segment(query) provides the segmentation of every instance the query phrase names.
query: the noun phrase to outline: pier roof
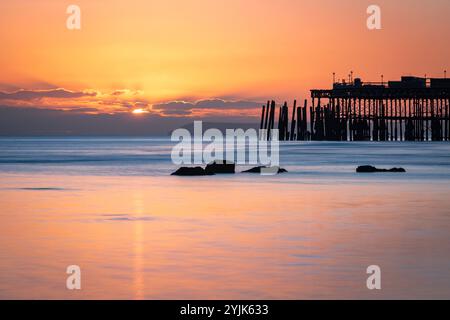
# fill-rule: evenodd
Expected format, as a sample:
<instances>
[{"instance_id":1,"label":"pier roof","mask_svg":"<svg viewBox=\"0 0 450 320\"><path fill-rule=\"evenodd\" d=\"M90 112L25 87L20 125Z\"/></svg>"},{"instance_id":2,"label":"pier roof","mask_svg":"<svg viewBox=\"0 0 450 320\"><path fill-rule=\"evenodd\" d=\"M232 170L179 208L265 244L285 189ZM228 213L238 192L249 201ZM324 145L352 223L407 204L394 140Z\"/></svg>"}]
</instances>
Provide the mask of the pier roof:
<instances>
[{"instance_id":1,"label":"pier roof","mask_svg":"<svg viewBox=\"0 0 450 320\"><path fill-rule=\"evenodd\" d=\"M375 82L363 82L358 77L354 81L348 82L334 83L332 89L315 89L311 90L311 98L325 98L329 99L334 98L376 99L450 99L450 79L444 78L424 78L409 76L402 76L401 81Z\"/></svg>"}]
</instances>

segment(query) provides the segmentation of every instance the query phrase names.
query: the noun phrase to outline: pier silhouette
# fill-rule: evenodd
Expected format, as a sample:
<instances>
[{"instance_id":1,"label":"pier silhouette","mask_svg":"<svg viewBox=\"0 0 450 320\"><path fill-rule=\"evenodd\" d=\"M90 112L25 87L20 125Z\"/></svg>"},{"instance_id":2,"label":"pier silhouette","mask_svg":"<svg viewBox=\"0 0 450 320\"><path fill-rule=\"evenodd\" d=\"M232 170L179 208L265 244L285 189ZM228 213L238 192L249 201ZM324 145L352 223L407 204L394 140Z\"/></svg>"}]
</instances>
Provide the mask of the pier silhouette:
<instances>
[{"instance_id":1,"label":"pier silhouette","mask_svg":"<svg viewBox=\"0 0 450 320\"><path fill-rule=\"evenodd\" d=\"M347 82L333 82L333 89L311 89L311 104L308 108L308 102L305 98L303 106L297 106L297 100L294 101L291 114L287 102L278 107L278 120L279 140L284 141L302 140L353 141L450 141L450 79L444 78L425 78L409 76L403 76L400 81L376 82L362 82L360 78L351 79ZM270 132L274 129L276 105L275 101L269 101L262 108L260 129L267 129L267 138L271 137ZM289 114L291 119L289 124Z\"/></svg>"}]
</instances>

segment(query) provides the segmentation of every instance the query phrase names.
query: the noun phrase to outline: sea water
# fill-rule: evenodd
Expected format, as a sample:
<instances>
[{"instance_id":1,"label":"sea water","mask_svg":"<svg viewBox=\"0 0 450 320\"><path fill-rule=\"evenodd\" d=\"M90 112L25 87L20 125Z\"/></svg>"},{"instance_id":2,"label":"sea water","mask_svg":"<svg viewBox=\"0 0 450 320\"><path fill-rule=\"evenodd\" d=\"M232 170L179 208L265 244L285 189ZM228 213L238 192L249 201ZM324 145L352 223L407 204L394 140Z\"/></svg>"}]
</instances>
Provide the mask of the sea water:
<instances>
[{"instance_id":1,"label":"sea water","mask_svg":"<svg viewBox=\"0 0 450 320\"><path fill-rule=\"evenodd\" d=\"M166 138L0 138L0 298L91 299L116 298L145 299L219 299L400 298L450 298L450 143L374 142L287 142L280 145L280 165L290 172L275 176L238 173L234 175L197 177L174 177L169 174L178 168L171 163L170 152L175 143ZM66 268L70 265L80 265L82 290L66 289ZM382 290L368 290L366 268L371 265L381 266ZM356 166L368 164L383 168L404 167L407 173L356 174ZM240 165L236 171L248 169Z\"/></svg>"}]
</instances>

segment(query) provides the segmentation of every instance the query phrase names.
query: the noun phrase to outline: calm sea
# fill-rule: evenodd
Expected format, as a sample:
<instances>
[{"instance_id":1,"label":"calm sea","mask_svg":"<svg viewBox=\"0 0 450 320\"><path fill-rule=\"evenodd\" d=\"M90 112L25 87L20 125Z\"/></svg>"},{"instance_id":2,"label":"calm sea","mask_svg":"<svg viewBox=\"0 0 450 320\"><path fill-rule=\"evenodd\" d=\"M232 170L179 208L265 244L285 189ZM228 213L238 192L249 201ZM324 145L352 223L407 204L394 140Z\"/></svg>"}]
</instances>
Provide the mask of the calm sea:
<instances>
[{"instance_id":1,"label":"calm sea","mask_svg":"<svg viewBox=\"0 0 450 320\"><path fill-rule=\"evenodd\" d=\"M169 157L173 143L164 138L0 138L0 298L91 299L113 298L148 299L220 299L399 298L450 298L450 143L366 142L294 142L281 145L281 165L290 173L274 176L243 174L186 178L169 176L176 168ZM408 171L403 174L355 174L355 167L367 164L386 167L402 166ZM77 264L82 270L82 291L66 290L66 267ZM371 265L381 266L383 289L372 291L366 288L366 268Z\"/></svg>"}]
</instances>

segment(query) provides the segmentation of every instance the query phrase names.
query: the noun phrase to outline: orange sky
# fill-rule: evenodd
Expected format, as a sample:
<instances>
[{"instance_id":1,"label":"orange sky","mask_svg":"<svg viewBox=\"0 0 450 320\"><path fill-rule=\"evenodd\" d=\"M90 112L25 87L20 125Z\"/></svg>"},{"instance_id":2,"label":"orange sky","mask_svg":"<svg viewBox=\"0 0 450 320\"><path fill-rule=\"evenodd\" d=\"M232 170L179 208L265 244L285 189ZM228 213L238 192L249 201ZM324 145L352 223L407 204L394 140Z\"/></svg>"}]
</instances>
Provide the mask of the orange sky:
<instances>
[{"instance_id":1,"label":"orange sky","mask_svg":"<svg viewBox=\"0 0 450 320\"><path fill-rule=\"evenodd\" d=\"M0 92L11 93L20 89L43 90L62 88L71 94L55 97L44 93L32 98L23 99L5 95L0 96L0 105L33 106L52 108L81 108L111 112L127 111L142 108L152 111L152 105L176 100L189 101L216 98L225 100L264 101L268 98L280 99L307 98L309 88L330 87L333 71L339 78L346 77L350 70L364 79L378 81L383 73L386 79L398 78L404 74L443 76L443 69L449 69L450 45L450 2L446 0L370 0L175 0L18 0L10 1L0 0ZM366 27L366 7L371 4L378 4L382 10L382 30L369 31ZM66 28L66 9L69 4L77 4L82 10L82 30L71 31ZM221 113L220 108L211 112Z\"/></svg>"}]
</instances>

